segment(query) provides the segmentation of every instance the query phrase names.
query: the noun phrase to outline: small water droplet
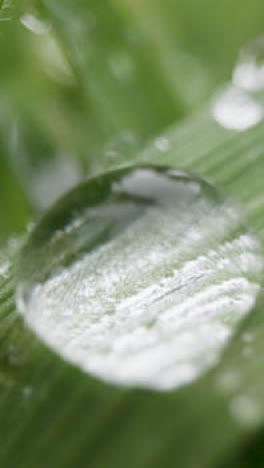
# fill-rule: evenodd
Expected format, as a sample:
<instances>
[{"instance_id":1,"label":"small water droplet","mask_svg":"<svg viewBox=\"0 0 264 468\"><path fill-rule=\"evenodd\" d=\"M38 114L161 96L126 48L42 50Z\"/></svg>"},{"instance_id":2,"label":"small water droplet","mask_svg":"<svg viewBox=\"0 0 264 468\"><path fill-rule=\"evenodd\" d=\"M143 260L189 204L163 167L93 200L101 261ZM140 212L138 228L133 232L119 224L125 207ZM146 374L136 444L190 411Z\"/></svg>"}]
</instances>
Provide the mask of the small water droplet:
<instances>
[{"instance_id":1,"label":"small water droplet","mask_svg":"<svg viewBox=\"0 0 264 468\"><path fill-rule=\"evenodd\" d=\"M11 265L12 264L8 261L3 261L2 263L0 258L0 276L4 278L8 278L9 276L9 272Z\"/></svg>"},{"instance_id":2,"label":"small water droplet","mask_svg":"<svg viewBox=\"0 0 264 468\"><path fill-rule=\"evenodd\" d=\"M261 105L252 97L248 95L243 91L233 86L228 86L217 95L213 103L212 113L215 120L223 127L227 129L239 131L243 131L252 127L259 123L263 118L264 113Z\"/></svg>"},{"instance_id":3,"label":"small water droplet","mask_svg":"<svg viewBox=\"0 0 264 468\"><path fill-rule=\"evenodd\" d=\"M27 29L36 34L40 35L44 35L48 33L49 29L48 25L42 21L32 14L31 13L27 13L23 15L22 15L20 19L21 24L27 28Z\"/></svg>"},{"instance_id":4,"label":"small water droplet","mask_svg":"<svg viewBox=\"0 0 264 468\"><path fill-rule=\"evenodd\" d=\"M142 166L117 169L94 178L72 191L51 209L30 235L21 257L17 291L17 305L26 322L43 340L63 357L88 373L111 383L168 390L192 381L218 361L221 351L232 335L240 321L254 305L258 291L262 268L259 244L247 230L239 208L203 180L179 171L165 168ZM250 262L241 262L241 253L253 255Z\"/></svg>"},{"instance_id":5,"label":"small water droplet","mask_svg":"<svg viewBox=\"0 0 264 468\"><path fill-rule=\"evenodd\" d=\"M157 150L161 152L168 152L170 148L170 144L168 139L165 137L160 137L156 139L154 144Z\"/></svg>"},{"instance_id":6,"label":"small water droplet","mask_svg":"<svg viewBox=\"0 0 264 468\"><path fill-rule=\"evenodd\" d=\"M120 159L129 157L131 154L135 153L139 145L139 140L135 134L135 133L129 130L125 130L113 136L106 144L103 151L108 160L115 159L120 158Z\"/></svg>"},{"instance_id":7,"label":"small water droplet","mask_svg":"<svg viewBox=\"0 0 264 468\"><path fill-rule=\"evenodd\" d=\"M240 395L233 398L231 402L230 409L233 416L238 422L244 425L249 426L256 426L260 420L261 413L259 410L258 406L254 400L254 399L249 396L245 394L246 395Z\"/></svg>"},{"instance_id":8,"label":"small water droplet","mask_svg":"<svg viewBox=\"0 0 264 468\"><path fill-rule=\"evenodd\" d=\"M233 83L237 86L246 90L247 91L252 92L259 91L264 89L264 35L252 41L242 49L240 55L239 60L234 70L233 75Z\"/></svg>"}]
</instances>

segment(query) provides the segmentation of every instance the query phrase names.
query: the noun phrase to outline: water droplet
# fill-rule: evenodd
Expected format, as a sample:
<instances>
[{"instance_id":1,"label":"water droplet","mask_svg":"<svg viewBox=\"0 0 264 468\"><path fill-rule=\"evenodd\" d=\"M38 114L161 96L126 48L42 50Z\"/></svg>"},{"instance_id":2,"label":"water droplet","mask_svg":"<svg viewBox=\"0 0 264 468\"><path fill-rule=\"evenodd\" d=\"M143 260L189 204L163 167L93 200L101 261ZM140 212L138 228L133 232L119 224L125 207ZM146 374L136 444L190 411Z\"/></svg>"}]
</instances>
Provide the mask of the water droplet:
<instances>
[{"instance_id":1,"label":"water droplet","mask_svg":"<svg viewBox=\"0 0 264 468\"><path fill-rule=\"evenodd\" d=\"M9 272L11 265L12 264L8 261L2 260L0 257L0 277L7 278L9 277Z\"/></svg>"},{"instance_id":2,"label":"water droplet","mask_svg":"<svg viewBox=\"0 0 264 468\"><path fill-rule=\"evenodd\" d=\"M48 33L49 28L47 24L40 20L35 16L32 14L28 13L21 16L20 21L22 25L32 32L39 35L43 35Z\"/></svg>"},{"instance_id":3,"label":"water droplet","mask_svg":"<svg viewBox=\"0 0 264 468\"><path fill-rule=\"evenodd\" d=\"M233 75L233 83L237 86L246 90L250 92L259 91L264 89L264 35L252 41L247 45L243 48L240 54L239 60L234 70Z\"/></svg>"},{"instance_id":4,"label":"water droplet","mask_svg":"<svg viewBox=\"0 0 264 468\"><path fill-rule=\"evenodd\" d=\"M212 110L214 118L221 126L227 129L239 131L243 131L258 124L262 120L264 115L262 106L252 97L248 95L243 91L233 86L227 86L224 90L217 95L214 101Z\"/></svg>"},{"instance_id":5,"label":"water droplet","mask_svg":"<svg viewBox=\"0 0 264 468\"><path fill-rule=\"evenodd\" d=\"M17 299L18 308L29 327L64 358L89 373L108 382L167 390L192 381L217 362L221 351L241 320L254 304L258 290L262 267L258 242L247 230L239 209L213 187L200 179L171 169L148 167L132 167L115 170L89 180L75 189L55 205L33 230L23 251L18 278ZM251 253L252 261L241 264L241 253Z\"/></svg>"},{"instance_id":6,"label":"water droplet","mask_svg":"<svg viewBox=\"0 0 264 468\"><path fill-rule=\"evenodd\" d=\"M261 413L259 410L258 406L254 400L250 396L246 395L239 395L232 399L230 407L231 412L234 418L240 423L247 426L256 426L260 420Z\"/></svg>"},{"instance_id":7,"label":"water droplet","mask_svg":"<svg viewBox=\"0 0 264 468\"><path fill-rule=\"evenodd\" d=\"M170 145L169 140L165 137L160 137L156 139L154 144L155 144L156 149L161 152L165 152L169 151L170 147Z\"/></svg>"},{"instance_id":8,"label":"water droplet","mask_svg":"<svg viewBox=\"0 0 264 468\"><path fill-rule=\"evenodd\" d=\"M114 159L128 157L132 154L135 153L139 145L139 140L134 132L129 130L125 130L115 135L107 142L103 151L108 160Z\"/></svg>"}]
</instances>

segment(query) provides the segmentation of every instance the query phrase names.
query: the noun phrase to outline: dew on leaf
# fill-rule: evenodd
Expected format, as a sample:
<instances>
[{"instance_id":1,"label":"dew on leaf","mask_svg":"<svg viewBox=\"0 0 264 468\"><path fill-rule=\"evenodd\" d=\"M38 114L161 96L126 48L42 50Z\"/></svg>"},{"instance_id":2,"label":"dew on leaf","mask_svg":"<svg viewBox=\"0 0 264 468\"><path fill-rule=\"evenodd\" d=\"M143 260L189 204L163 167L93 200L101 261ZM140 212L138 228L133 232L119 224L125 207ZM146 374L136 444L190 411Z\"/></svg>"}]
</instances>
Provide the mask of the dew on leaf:
<instances>
[{"instance_id":1,"label":"dew on leaf","mask_svg":"<svg viewBox=\"0 0 264 468\"><path fill-rule=\"evenodd\" d=\"M234 70L233 75L233 83L237 86L246 90L246 91L253 92L259 91L264 89L264 34L249 43L242 49L240 55L239 60Z\"/></svg>"},{"instance_id":2,"label":"dew on leaf","mask_svg":"<svg viewBox=\"0 0 264 468\"><path fill-rule=\"evenodd\" d=\"M78 366L87 373L110 383L166 390L188 383L197 378L218 361L222 350L236 329L238 324L254 305L259 288L262 265L259 243L248 229L239 208L231 201L206 182L192 175L166 168L140 166L121 168L95 177L83 183L55 204L32 231L22 253L18 274L17 299L18 309L31 329L64 359ZM241 263L241 254L250 256L250 261Z\"/></svg>"},{"instance_id":3,"label":"dew on leaf","mask_svg":"<svg viewBox=\"0 0 264 468\"><path fill-rule=\"evenodd\" d=\"M242 90L233 86L227 86L224 90L217 94L214 100L212 109L213 117L220 125L226 129L241 131L247 130L260 122L263 118L264 114L262 106L252 97Z\"/></svg>"},{"instance_id":4,"label":"dew on leaf","mask_svg":"<svg viewBox=\"0 0 264 468\"><path fill-rule=\"evenodd\" d=\"M9 272L11 265L9 261L3 261L2 263L0 258L0 277L7 278L8 278L9 274Z\"/></svg>"},{"instance_id":5,"label":"dew on leaf","mask_svg":"<svg viewBox=\"0 0 264 468\"><path fill-rule=\"evenodd\" d=\"M108 160L111 160L119 158L120 160L125 157L127 157L135 153L139 145L139 139L133 131L128 130L124 130L116 134L108 140L103 149L104 154Z\"/></svg>"},{"instance_id":6,"label":"dew on leaf","mask_svg":"<svg viewBox=\"0 0 264 468\"><path fill-rule=\"evenodd\" d=\"M169 151L170 147L170 145L169 140L165 137L160 137L156 139L154 145L155 143L155 148L160 152L165 152Z\"/></svg>"}]
</instances>

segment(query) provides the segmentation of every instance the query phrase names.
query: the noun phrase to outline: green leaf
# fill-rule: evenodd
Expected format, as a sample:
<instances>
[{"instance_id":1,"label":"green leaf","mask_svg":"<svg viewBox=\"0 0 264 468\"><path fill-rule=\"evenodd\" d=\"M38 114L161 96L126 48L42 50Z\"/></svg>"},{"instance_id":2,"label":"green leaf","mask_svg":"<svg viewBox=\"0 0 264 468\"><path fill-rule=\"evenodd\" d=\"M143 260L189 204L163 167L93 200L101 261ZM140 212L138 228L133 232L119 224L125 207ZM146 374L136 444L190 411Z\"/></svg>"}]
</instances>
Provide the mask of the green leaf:
<instances>
[{"instance_id":1,"label":"green leaf","mask_svg":"<svg viewBox=\"0 0 264 468\"><path fill-rule=\"evenodd\" d=\"M7 461L13 466L30 466L84 466L88 462L90 466L102 467L143 466L159 467L184 466L206 467L227 458L244 442L245 438L261 426L264 415L262 392L263 387L261 350L263 340L262 317L263 297L259 298L258 305L245 321L227 349L217 367L193 384L167 393L153 391L126 389L101 383L68 364L55 355L23 325L12 304L12 278L2 281L1 331L2 335L1 354L3 382L2 411L1 423L3 432L0 460L4 467ZM263 198L260 190L263 171L263 158L261 144L263 132L263 124L241 133L226 130L213 121L209 112L205 112L172 129L162 138L169 138L169 154L159 153L154 145L144 152L144 159L187 168L204 174L238 199L246 208L252 226L263 240L263 223L261 213ZM250 147L254 155L254 166L250 159ZM244 352L249 348L249 355L245 357Z\"/></svg>"},{"instance_id":2,"label":"green leaf","mask_svg":"<svg viewBox=\"0 0 264 468\"><path fill-rule=\"evenodd\" d=\"M19 176L25 192L27 179L39 174L39 165L34 176L30 170L32 161L45 160L47 147L52 157L63 152L94 169L132 162L165 165L193 172L205 177L235 198L245 208L250 225L264 244L263 210L263 122L244 132L226 130L212 119L212 105L172 127L163 135L162 130L202 102L215 86L227 78L240 45L262 29L262 1L254 0L250 7L255 14L249 15L249 3L216 5L211 2L163 2L110 2L99 3L66 0L56 5L48 0L43 0L41 18L51 22L53 29L50 38L59 50L70 76L61 69L54 79L46 71L48 54L43 52L44 41L39 40L21 25L20 18L34 2L24 1L16 5L14 22L1 21L1 95L10 116L18 125L19 145L11 148L3 125L5 171L13 181ZM263 395L263 333L262 316L264 297L260 296L256 307L240 326L217 366L191 385L168 392L133 389L102 383L64 361L30 331L16 311L15 301L16 275L20 245L11 244L1 259L0 300L0 432L1 436L0 465L13 468L60 467L169 467L179 466L201 468L222 464L240 465L244 445L263 425L264 414ZM19 187L14 204L23 208L10 212L4 221L7 230L22 228L30 207ZM22 167L18 157L21 145L29 156L27 164ZM143 151L137 151L144 143L156 137ZM87 32L81 25L97 25ZM173 79L180 65L181 73ZM12 214L22 212L21 219ZM3 183L0 188L8 195ZM93 51L90 58L88 43ZM195 54L194 63L189 57ZM198 20L202 11L203 21Z\"/></svg>"},{"instance_id":3,"label":"green leaf","mask_svg":"<svg viewBox=\"0 0 264 468\"><path fill-rule=\"evenodd\" d=\"M17 292L19 308L27 323L42 339L62 356L82 369L107 381L120 384L169 390L192 381L218 361L220 351L233 334L238 324L254 304L259 287L262 265L258 244L243 223L240 210L211 186L196 178L167 169L153 166L131 166L96 177L73 190L49 211L33 231L21 255Z\"/></svg>"}]
</instances>

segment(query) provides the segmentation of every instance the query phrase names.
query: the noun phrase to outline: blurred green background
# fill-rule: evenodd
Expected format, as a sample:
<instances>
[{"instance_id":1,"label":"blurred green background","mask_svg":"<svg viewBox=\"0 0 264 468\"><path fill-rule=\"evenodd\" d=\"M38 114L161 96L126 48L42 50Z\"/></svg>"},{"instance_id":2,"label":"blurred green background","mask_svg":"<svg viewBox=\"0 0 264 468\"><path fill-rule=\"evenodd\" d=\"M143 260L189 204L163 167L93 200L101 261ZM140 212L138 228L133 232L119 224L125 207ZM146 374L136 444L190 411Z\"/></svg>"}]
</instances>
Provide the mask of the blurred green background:
<instances>
[{"instance_id":1,"label":"blurred green background","mask_svg":"<svg viewBox=\"0 0 264 468\"><path fill-rule=\"evenodd\" d=\"M0 5L0 200L0 242L5 241L9 235L23 231L29 220L50 204L54 199L89 173L123 162L131 161L139 149L173 123L182 120L204 104L217 88L229 80L241 46L264 31L264 0L224 0L220 2L205 0L174 1L170 0L63 0L57 3L52 0L32 1L1 0Z\"/></svg>"},{"instance_id":2,"label":"blurred green background","mask_svg":"<svg viewBox=\"0 0 264 468\"><path fill-rule=\"evenodd\" d=\"M31 223L58 197L88 175L141 158L146 147L149 162L153 154L157 163L167 141L159 137L173 125L170 135L170 154L162 154L164 161L177 167L184 167L186 158L188 170L210 177L244 205L254 228L263 242L264 236L263 211L263 123L245 132L229 132L210 120L210 114L205 112L215 93L230 81L241 50L247 42L264 33L264 0L86 0L0 0L0 245L29 228ZM1 351L0 388L2 456L9 460L10 453L17 464L2 468L20 467L20 450L26 454L23 467L46 468L35 464L34 460L58 458L69 467L77 466L75 460L86 460L86 446L104 468L110 454L109 466L125 468L118 460L120 440L124 442L120 454L129 460L127 466L137 468L133 461L133 455L144 465L145 458L152 461L149 467L173 466L176 451L180 467L203 468L223 456L229 461L225 466L250 468L263 465L263 432L256 438L255 430L260 429L264 413L263 384L263 298L244 324L255 336L250 359L241 359L244 344L237 333L217 368L193 385L170 394L127 392L85 379L81 373L57 358L23 326L15 310L13 278L2 278L0 286ZM230 415L229 406L236 391L232 388L219 390L215 382L222 371L229 373L231 368L241 372L241 392L248 392L259 403L259 420L251 427L237 424ZM35 379L41 391L47 384L48 392L26 410L17 395ZM14 355L14 348L19 356L28 355L23 368L18 370L7 360ZM31 438L40 443L43 431L45 435L40 451L31 451ZM15 374L14 383L9 393L8 384ZM88 406L92 424L86 416ZM130 431L123 431L123 422ZM70 449L65 451L68 439Z\"/></svg>"}]
</instances>

